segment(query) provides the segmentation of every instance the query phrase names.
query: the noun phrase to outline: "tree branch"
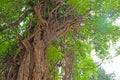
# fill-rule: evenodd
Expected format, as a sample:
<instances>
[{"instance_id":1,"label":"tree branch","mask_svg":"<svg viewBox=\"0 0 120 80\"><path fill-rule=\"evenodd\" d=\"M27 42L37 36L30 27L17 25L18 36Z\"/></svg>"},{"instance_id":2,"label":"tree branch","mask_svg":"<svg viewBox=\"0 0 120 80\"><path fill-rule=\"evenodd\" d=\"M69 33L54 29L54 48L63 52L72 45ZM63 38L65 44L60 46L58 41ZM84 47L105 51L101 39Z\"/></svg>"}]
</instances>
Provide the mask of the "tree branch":
<instances>
[{"instance_id":1,"label":"tree branch","mask_svg":"<svg viewBox=\"0 0 120 80\"><path fill-rule=\"evenodd\" d=\"M57 32L52 34L45 40L47 46L51 41L52 41L58 38L59 37L63 36L67 34L69 30L71 30L72 27L77 24L81 22L82 22L82 17L80 17L74 20L70 23L66 23L66 24L62 26L64 26L63 29L62 29ZM68 27L65 27L66 26Z\"/></svg>"},{"instance_id":2,"label":"tree branch","mask_svg":"<svg viewBox=\"0 0 120 80\"><path fill-rule=\"evenodd\" d=\"M61 5L67 0L57 0L56 4L58 5L50 11L49 17L52 18L53 13L61 7Z\"/></svg>"},{"instance_id":3,"label":"tree branch","mask_svg":"<svg viewBox=\"0 0 120 80\"><path fill-rule=\"evenodd\" d=\"M50 36L48 36L48 37L45 41L47 46L51 41L52 41L58 38L67 34L69 30L71 30L73 27L74 26L78 24L79 23L83 22L84 21L83 18L84 17L87 15L88 15L88 14L91 10L90 8L87 12L86 10L86 13L82 15L76 19L75 19L70 22L69 23L69 18L67 24L66 21L64 25L63 23L63 29L59 29L61 30L55 32L55 33L50 34Z\"/></svg>"},{"instance_id":4,"label":"tree branch","mask_svg":"<svg viewBox=\"0 0 120 80\"><path fill-rule=\"evenodd\" d=\"M10 28L14 26L16 26L20 24L29 14L34 10L30 9L26 11L16 22L8 24L6 24L0 29L0 33L1 32Z\"/></svg>"}]
</instances>

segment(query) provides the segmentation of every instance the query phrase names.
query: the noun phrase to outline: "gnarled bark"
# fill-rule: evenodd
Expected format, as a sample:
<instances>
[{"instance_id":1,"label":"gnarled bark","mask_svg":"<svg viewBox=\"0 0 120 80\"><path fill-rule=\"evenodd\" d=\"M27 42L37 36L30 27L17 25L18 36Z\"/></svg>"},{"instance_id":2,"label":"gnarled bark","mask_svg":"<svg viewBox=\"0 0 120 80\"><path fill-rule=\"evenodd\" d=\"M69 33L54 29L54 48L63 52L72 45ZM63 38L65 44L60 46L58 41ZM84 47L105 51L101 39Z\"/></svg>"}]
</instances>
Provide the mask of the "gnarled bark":
<instances>
[{"instance_id":1,"label":"gnarled bark","mask_svg":"<svg viewBox=\"0 0 120 80\"><path fill-rule=\"evenodd\" d=\"M24 45L26 49L26 51L22 60L21 63L18 74L17 79L18 80L50 80L50 75L48 65L47 58L47 54L45 52L44 42L42 40L36 41L33 45L31 44L30 43L26 38L23 42Z\"/></svg>"},{"instance_id":2,"label":"gnarled bark","mask_svg":"<svg viewBox=\"0 0 120 80\"><path fill-rule=\"evenodd\" d=\"M32 36L31 40L26 38L23 40L23 44L25 47L26 51L24 55L20 65L18 74L17 79L18 80L50 80L50 74L47 60L47 56L46 49L47 49L43 40L42 41L43 37L43 33L39 25L36 25L35 28L33 37Z\"/></svg>"}]
</instances>

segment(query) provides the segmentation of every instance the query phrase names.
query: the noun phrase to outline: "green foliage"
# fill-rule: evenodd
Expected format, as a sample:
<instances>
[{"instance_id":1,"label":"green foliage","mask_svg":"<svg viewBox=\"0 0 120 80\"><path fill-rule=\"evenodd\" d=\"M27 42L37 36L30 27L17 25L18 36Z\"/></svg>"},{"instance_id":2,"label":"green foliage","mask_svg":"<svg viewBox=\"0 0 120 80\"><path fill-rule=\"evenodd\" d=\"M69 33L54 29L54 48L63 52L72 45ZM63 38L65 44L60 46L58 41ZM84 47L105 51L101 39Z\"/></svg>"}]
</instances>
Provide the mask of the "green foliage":
<instances>
[{"instance_id":1,"label":"green foliage","mask_svg":"<svg viewBox=\"0 0 120 80\"><path fill-rule=\"evenodd\" d=\"M97 80L114 80L114 78L112 78L112 74L106 74L105 70L103 68L99 67L98 72L97 70L98 78ZM88 80L96 80L94 75L92 75L92 77ZM113 73L113 75L114 75L114 74Z\"/></svg>"},{"instance_id":2,"label":"green foliage","mask_svg":"<svg viewBox=\"0 0 120 80\"><path fill-rule=\"evenodd\" d=\"M59 48L53 45L51 45L48 49L48 56L49 62L53 62L54 63L61 59L62 59L63 55L63 53L58 49Z\"/></svg>"},{"instance_id":3,"label":"green foliage","mask_svg":"<svg viewBox=\"0 0 120 80\"><path fill-rule=\"evenodd\" d=\"M103 12L108 13L110 13L116 11L118 11L118 8L120 4L120 1L118 0L105 0L103 1L97 0L94 1L96 7L95 8L96 10L100 10L100 8Z\"/></svg>"},{"instance_id":4,"label":"green foliage","mask_svg":"<svg viewBox=\"0 0 120 80\"><path fill-rule=\"evenodd\" d=\"M14 49L14 50L9 49L14 47L16 46L15 35L15 33L11 30L7 32L0 33L0 55L4 55L5 54L11 53L11 51L14 52L15 49L15 48ZM14 54L16 53L13 53L13 55ZM11 48L11 46L12 46L12 47Z\"/></svg>"},{"instance_id":5,"label":"green foliage","mask_svg":"<svg viewBox=\"0 0 120 80\"><path fill-rule=\"evenodd\" d=\"M55 67L58 62L63 59L63 54L60 49L56 46L55 45L51 45L48 49L48 59L50 70L52 70L51 74L51 78L55 80L60 80L61 79L59 71L61 69L59 67Z\"/></svg>"},{"instance_id":6,"label":"green foliage","mask_svg":"<svg viewBox=\"0 0 120 80\"><path fill-rule=\"evenodd\" d=\"M0 47L1 51L0 49L0 54L4 54L8 51L9 47L9 43L7 42L5 42L1 44Z\"/></svg>"},{"instance_id":7,"label":"green foliage","mask_svg":"<svg viewBox=\"0 0 120 80\"><path fill-rule=\"evenodd\" d=\"M81 13L79 14L85 14L86 12L87 11L91 9L92 7L92 5L90 1L88 0L67 0L67 4L71 5L76 13L76 11L79 12Z\"/></svg>"},{"instance_id":8,"label":"green foliage","mask_svg":"<svg viewBox=\"0 0 120 80\"><path fill-rule=\"evenodd\" d=\"M84 40L88 42L90 45L91 43L91 47L96 50L97 56L101 58L103 58L109 54L108 50L110 45L107 43L111 40L114 44L114 42L118 41L119 37L119 33L120 27L118 26L114 26L113 24L113 20L114 22L116 17L115 15L111 10L110 12L108 11L110 10L104 9L109 12L105 12L104 11L102 8L102 7L99 6L99 8L100 9L97 9L97 10L93 8L93 10L90 16L88 17L87 18L85 22L84 21L85 26L81 31L80 29L80 33L84 38ZM100 1L99 5L102 4L102 1ZM117 13L118 9L117 10L113 10ZM103 1L105 5L106 2L105 1L107 0ZM113 8L115 8L115 9L119 7L117 6ZM112 4L108 5L111 6L111 5ZM98 7L95 7L97 8L98 8ZM92 15L93 14L95 15Z\"/></svg>"},{"instance_id":9,"label":"green foliage","mask_svg":"<svg viewBox=\"0 0 120 80\"><path fill-rule=\"evenodd\" d=\"M90 55L91 51L91 46L90 48L89 44L87 44L78 40L76 44L76 49L77 47L76 51L75 64L74 63L75 67L76 68L74 68L76 73L75 74L76 78L75 76L75 80L85 80L83 79L87 80L88 78L89 77L93 74L95 74L97 67L96 69L96 65L91 57L91 53Z\"/></svg>"},{"instance_id":10,"label":"green foliage","mask_svg":"<svg viewBox=\"0 0 120 80\"><path fill-rule=\"evenodd\" d=\"M74 62L73 66L74 64L74 68L73 72L74 70L73 79L76 80L86 80L91 76L94 74L96 74L97 69L96 65L97 66L94 62L91 56L91 50L92 50L90 45L85 41L81 40L78 36L75 36L75 33L72 31L68 32L70 33L65 37L65 45L66 43L68 47L67 48L67 52L68 54L73 53L75 55L74 58Z\"/></svg>"},{"instance_id":11,"label":"green foliage","mask_svg":"<svg viewBox=\"0 0 120 80\"><path fill-rule=\"evenodd\" d=\"M73 65L75 65L74 72L75 70L74 77L75 75L74 79L77 80L86 80L94 74L96 74L96 69L96 65L93 60L90 56L84 57L86 58L81 58L80 54L79 56L78 54L75 60L75 64ZM96 76L97 76L98 75L96 75Z\"/></svg>"}]
</instances>

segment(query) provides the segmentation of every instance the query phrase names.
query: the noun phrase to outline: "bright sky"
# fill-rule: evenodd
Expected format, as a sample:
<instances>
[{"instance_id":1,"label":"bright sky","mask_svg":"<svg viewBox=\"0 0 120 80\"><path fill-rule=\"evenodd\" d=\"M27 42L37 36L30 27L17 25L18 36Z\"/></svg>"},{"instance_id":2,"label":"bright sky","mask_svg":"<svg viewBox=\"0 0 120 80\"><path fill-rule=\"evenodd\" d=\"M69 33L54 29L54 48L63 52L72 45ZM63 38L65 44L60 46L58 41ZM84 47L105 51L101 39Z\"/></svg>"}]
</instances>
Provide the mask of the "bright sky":
<instances>
[{"instance_id":1,"label":"bright sky","mask_svg":"<svg viewBox=\"0 0 120 80\"><path fill-rule=\"evenodd\" d=\"M120 80L120 55L116 57L115 57L111 60L104 60L101 65L105 70L107 74L114 73L115 73L116 77L115 75L115 80ZM100 64L102 60L98 58L95 54L95 51L93 49L92 56L94 58L95 62L100 62ZM115 54L115 50L111 50L112 55Z\"/></svg>"},{"instance_id":2,"label":"bright sky","mask_svg":"<svg viewBox=\"0 0 120 80\"><path fill-rule=\"evenodd\" d=\"M114 72L116 76L115 79L116 80L120 80L120 56L116 57L113 59L113 62L104 61L106 62L101 65L104 69L105 69L106 73L109 73L107 74L112 73Z\"/></svg>"},{"instance_id":3,"label":"bright sky","mask_svg":"<svg viewBox=\"0 0 120 80\"><path fill-rule=\"evenodd\" d=\"M116 25L120 26L120 17L118 17L115 22Z\"/></svg>"},{"instance_id":4,"label":"bright sky","mask_svg":"<svg viewBox=\"0 0 120 80\"><path fill-rule=\"evenodd\" d=\"M116 76L115 79L116 80L120 80L120 55L118 56L114 58L113 57L113 62L104 61L106 62L101 65L102 66L103 66L107 74L108 73L113 73L114 72ZM118 17L115 22L115 25L120 26L120 17ZM113 55L114 55L116 51L112 48L110 52L112 56ZM117 44L117 46L120 46L120 41L118 41Z\"/></svg>"},{"instance_id":5,"label":"bright sky","mask_svg":"<svg viewBox=\"0 0 120 80\"><path fill-rule=\"evenodd\" d=\"M112 61L105 60L102 64L101 66L105 69L106 73L109 73L107 74L111 73L115 73L116 77L115 76L115 80L120 80L120 55L118 56L113 58ZM95 52L93 49L92 56L96 62L102 61L100 59L95 56ZM118 17L115 22L114 24L118 26L120 26L120 17ZM114 56L116 51L115 51L114 47L111 47L111 48L110 52L112 56ZM118 41L117 44L117 46L120 46L120 41Z\"/></svg>"}]
</instances>

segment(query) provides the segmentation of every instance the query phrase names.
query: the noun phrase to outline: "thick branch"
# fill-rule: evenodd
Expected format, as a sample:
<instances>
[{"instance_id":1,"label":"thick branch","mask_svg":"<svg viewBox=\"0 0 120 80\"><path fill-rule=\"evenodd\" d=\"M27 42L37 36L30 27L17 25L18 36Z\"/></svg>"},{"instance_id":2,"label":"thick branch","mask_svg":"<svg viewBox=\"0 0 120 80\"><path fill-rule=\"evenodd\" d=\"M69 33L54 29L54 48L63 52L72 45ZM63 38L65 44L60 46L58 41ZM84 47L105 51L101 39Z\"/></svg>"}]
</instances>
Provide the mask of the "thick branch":
<instances>
[{"instance_id":1,"label":"thick branch","mask_svg":"<svg viewBox=\"0 0 120 80\"><path fill-rule=\"evenodd\" d=\"M85 21L85 17L88 15L90 14L88 13L92 10L90 9L88 10L87 10L85 14L83 14L79 17L75 19L76 18L70 17L68 14L68 16L63 18L62 20L58 21L54 21L52 22L51 20L50 24L51 30L50 31L52 32L56 32L62 29L66 26L66 24L76 23L80 23L82 21L80 20ZM78 31L79 28L82 28L80 27L71 27L74 31Z\"/></svg>"},{"instance_id":2,"label":"thick branch","mask_svg":"<svg viewBox=\"0 0 120 80\"><path fill-rule=\"evenodd\" d=\"M14 26L16 26L20 24L29 14L34 10L30 9L26 11L16 22L4 25L0 30L0 32L1 32L10 28Z\"/></svg>"},{"instance_id":3,"label":"thick branch","mask_svg":"<svg viewBox=\"0 0 120 80\"><path fill-rule=\"evenodd\" d=\"M42 18L41 11L41 7L39 6L34 6L33 8L36 15L39 20L41 21L42 25L48 27L48 24L46 20Z\"/></svg>"},{"instance_id":4,"label":"thick branch","mask_svg":"<svg viewBox=\"0 0 120 80\"><path fill-rule=\"evenodd\" d=\"M82 22L82 17L78 17L80 18L74 20L70 23L67 24L67 22L64 26L63 29L62 29L59 31L50 35L45 41L48 45L51 41L52 41L58 38L59 37L63 36L67 34L69 30L71 30L72 27L77 24L81 22Z\"/></svg>"},{"instance_id":5,"label":"thick branch","mask_svg":"<svg viewBox=\"0 0 120 80\"><path fill-rule=\"evenodd\" d=\"M76 19L72 20L72 21L68 19L68 21L63 23L66 23L64 24L63 25L63 29L60 29L58 32L56 29L55 33L53 33L49 36L48 37L45 41L46 42L46 46L47 45L52 41L58 38L67 34L69 30L70 30L76 25L79 23L83 22L83 17L84 17L89 14L89 12L92 10L90 9L87 11L85 11L87 12ZM70 21L70 22L69 23L69 21Z\"/></svg>"}]
</instances>

